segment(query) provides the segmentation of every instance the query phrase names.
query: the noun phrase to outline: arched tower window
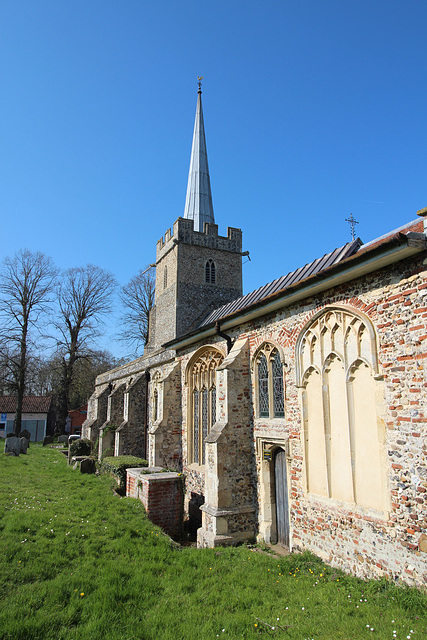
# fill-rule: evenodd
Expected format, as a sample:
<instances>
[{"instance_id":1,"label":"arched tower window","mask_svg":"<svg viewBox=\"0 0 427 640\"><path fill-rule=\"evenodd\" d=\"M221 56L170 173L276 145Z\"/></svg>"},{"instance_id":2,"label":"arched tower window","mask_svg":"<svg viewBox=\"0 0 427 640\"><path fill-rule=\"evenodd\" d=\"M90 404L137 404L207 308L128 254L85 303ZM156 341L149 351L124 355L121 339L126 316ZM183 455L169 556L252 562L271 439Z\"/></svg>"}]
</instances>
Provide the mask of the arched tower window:
<instances>
[{"instance_id":1,"label":"arched tower window","mask_svg":"<svg viewBox=\"0 0 427 640\"><path fill-rule=\"evenodd\" d=\"M306 483L308 492L380 510L385 510L385 482L383 476L385 465L382 443L384 436L384 423L380 417L383 412L378 371L377 341L374 329L368 319L341 308L334 308L325 311L314 319L303 331L297 343L298 382L302 389Z\"/></svg>"},{"instance_id":2,"label":"arched tower window","mask_svg":"<svg viewBox=\"0 0 427 640\"><path fill-rule=\"evenodd\" d=\"M167 287L167 282L168 278L167 273L167 266L165 266L163 276L163 286L165 290Z\"/></svg>"},{"instance_id":3,"label":"arched tower window","mask_svg":"<svg viewBox=\"0 0 427 640\"><path fill-rule=\"evenodd\" d=\"M205 282L213 284L216 283L216 267L214 262L211 258L206 262L205 269Z\"/></svg>"},{"instance_id":4,"label":"arched tower window","mask_svg":"<svg viewBox=\"0 0 427 640\"><path fill-rule=\"evenodd\" d=\"M283 366L278 349L269 343L265 343L258 351L255 358L255 371L257 390L257 416L261 418L273 418L284 417L284 393Z\"/></svg>"},{"instance_id":5,"label":"arched tower window","mask_svg":"<svg viewBox=\"0 0 427 640\"><path fill-rule=\"evenodd\" d=\"M205 464L205 444L206 438L216 420L216 370L223 360L223 355L217 349L211 347L203 349L199 356L194 358L190 363L187 375L190 404L188 414L188 461L201 465Z\"/></svg>"}]
</instances>

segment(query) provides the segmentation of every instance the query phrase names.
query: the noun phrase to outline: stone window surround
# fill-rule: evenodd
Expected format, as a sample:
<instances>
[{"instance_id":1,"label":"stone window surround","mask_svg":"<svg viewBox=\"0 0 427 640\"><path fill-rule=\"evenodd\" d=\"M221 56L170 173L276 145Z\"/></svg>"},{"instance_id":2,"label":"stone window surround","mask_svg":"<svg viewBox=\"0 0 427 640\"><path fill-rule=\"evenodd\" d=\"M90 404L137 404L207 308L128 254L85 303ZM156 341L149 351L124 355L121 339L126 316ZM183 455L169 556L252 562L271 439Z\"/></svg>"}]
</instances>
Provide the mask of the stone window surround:
<instances>
[{"instance_id":1,"label":"stone window surround","mask_svg":"<svg viewBox=\"0 0 427 640\"><path fill-rule=\"evenodd\" d=\"M214 345L205 345L196 351L192 356L187 365L185 373L185 384L187 388L187 460L190 467L197 471L204 471L204 465L200 463L203 458L202 453L203 441L201 420L199 420L199 462L195 461L194 448L194 391L197 387L200 393L204 388L210 391L213 385L217 391L218 387L216 380L216 368L221 364L225 357L225 355L221 349ZM210 414L211 410L211 394L209 393L208 409L209 411L209 423L208 434L215 421ZM211 355L211 360L206 369L200 361L208 356ZM198 406L201 407L201 398ZM195 367L199 370L194 372Z\"/></svg>"},{"instance_id":2,"label":"stone window surround","mask_svg":"<svg viewBox=\"0 0 427 640\"><path fill-rule=\"evenodd\" d=\"M162 408L163 388L161 372L157 371L152 377L151 384L152 382L152 416L151 420L153 425L157 425L162 420L163 412Z\"/></svg>"},{"instance_id":3,"label":"stone window surround","mask_svg":"<svg viewBox=\"0 0 427 640\"><path fill-rule=\"evenodd\" d=\"M372 370L372 378L376 386L381 385L384 378L379 369L378 347L379 339L375 328L369 317L355 308L345 305L333 305L323 307L305 323L299 335L295 345L296 377L297 387L300 391L300 402L304 424L306 422L304 394L306 386L306 378L311 370L316 371L323 378L328 369L328 364L335 358L345 363L346 357L337 351L334 345L331 353L322 353L322 359L323 365L321 369L314 365L304 368L302 351L307 334L324 318L326 319L329 313L346 315L348 319L353 317L345 331L345 342L351 330L351 324L358 321L367 332L370 342L370 350L363 355L359 352L356 358L347 363L345 373L346 395L350 394L349 386L352 382L355 369L360 365L364 365ZM304 471L303 476L304 492L309 499L317 504L325 506L336 503L349 510L364 514L368 513L381 520L387 519L389 507L388 502L384 497L381 507L359 503L355 496L352 500L344 500L330 494L330 487L328 495L322 495L316 491L312 493L309 488L306 434L306 428L301 430L301 441L304 454ZM379 468L382 478L384 488L387 484L386 473L386 464L383 451L382 461L380 452ZM377 399L377 416L381 415L385 409L378 404L379 395L384 401L384 390L376 388L375 395ZM349 417L349 424L353 420L351 408L351 400L347 398ZM354 481L354 460L352 466L353 484ZM325 424L330 420L324 417ZM381 450L381 439L379 445Z\"/></svg>"},{"instance_id":4,"label":"stone window surround","mask_svg":"<svg viewBox=\"0 0 427 640\"><path fill-rule=\"evenodd\" d=\"M268 422L270 424L282 424L286 416L286 386L285 373L287 373L289 368L285 360L283 349L276 341L271 340L267 340L258 346L252 358L251 363L252 384L254 401L255 419L256 424ZM279 357L283 370L283 396L284 416L274 416L274 395L272 369L271 364L272 356L275 350L279 353ZM262 353L266 356L269 369L269 383L268 387L269 403L269 416L260 416L259 401L258 359Z\"/></svg>"},{"instance_id":5,"label":"stone window surround","mask_svg":"<svg viewBox=\"0 0 427 640\"><path fill-rule=\"evenodd\" d=\"M208 259L205 264L205 282L209 284L215 284L216 282L216 266L215 262L211 259Z\"/></svg>"}]
</instances>

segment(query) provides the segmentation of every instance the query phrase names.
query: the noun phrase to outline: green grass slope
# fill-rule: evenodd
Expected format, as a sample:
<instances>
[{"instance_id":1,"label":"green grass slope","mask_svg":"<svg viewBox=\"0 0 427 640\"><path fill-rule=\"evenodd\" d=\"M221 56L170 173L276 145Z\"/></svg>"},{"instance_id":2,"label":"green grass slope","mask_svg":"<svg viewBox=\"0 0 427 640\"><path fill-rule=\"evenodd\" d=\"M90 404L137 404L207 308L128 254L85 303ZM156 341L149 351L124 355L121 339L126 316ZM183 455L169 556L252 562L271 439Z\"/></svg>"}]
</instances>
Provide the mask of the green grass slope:
<instances>
[{"instance_id":1,"label":"green grass slope","mask_svg":"<svg viewBox=\"0 0 427 640\"><path fill-rule=\"evenodd\" d=\"M0 638L14 640L204 640L270 637L297 640L420 639L427 637L427 597L422 591L390 585L385 581L364 582L335 571L308 554L278 558L247 547L231 549L201 550L177 547L157 528L148 521L141 503L132 499L120 498L112 493L111 478L83 475L67 466L65 457L58 451L32 444L27 455L17 458L0 455L0 588Z\"/></svg>"}]
</instances>

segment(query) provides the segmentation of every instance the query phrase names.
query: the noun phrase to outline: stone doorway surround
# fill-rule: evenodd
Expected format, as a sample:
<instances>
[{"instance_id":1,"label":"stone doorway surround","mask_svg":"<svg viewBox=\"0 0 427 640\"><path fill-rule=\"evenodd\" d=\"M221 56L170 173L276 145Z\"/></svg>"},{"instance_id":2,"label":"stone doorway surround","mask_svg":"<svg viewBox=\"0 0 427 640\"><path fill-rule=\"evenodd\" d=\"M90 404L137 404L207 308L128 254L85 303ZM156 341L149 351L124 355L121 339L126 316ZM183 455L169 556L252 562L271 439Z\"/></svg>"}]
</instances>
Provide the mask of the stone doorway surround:
<instances>
[{"instance_id":1,"label":"stone doorway surround","mask_svg":"<svg viewBox=\"0 0 427 640\"><path fill-rule=\"evenodd\" d=\"M259 477L259 524L258 541L273 545L277 545L277 529L275 495L274 454L279 449L285 451L286 456L288 479L288 493L290 484L289 470L291 466L292 458L291 446L288 437L273 437L257 436L255 440L255 444ZM292 552L292 526L291 517L289 517L289 551ZM290 501L288 496L288 504L290 510Z\"/></svg>"}]
</instances>

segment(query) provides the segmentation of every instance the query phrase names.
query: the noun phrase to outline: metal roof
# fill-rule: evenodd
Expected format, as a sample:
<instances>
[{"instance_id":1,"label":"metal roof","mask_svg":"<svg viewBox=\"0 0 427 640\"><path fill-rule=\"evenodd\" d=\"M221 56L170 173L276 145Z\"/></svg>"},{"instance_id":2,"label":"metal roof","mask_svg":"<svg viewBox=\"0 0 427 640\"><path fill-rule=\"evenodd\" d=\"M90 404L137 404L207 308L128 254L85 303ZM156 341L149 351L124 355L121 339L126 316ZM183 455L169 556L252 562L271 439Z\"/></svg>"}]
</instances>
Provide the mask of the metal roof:
<instances>
[{"instance_id":1,"label":"metal roof","mask_svg":"<svg viewBox=\"0 0 427 640\"><path fill-rule=\"evenodd\" d=\"M201 90L199 87L194 129L189 172L185 208L183 217L194 221L194 231L204 232L204 222L215 223L213 207L206 145L201 96Z\"/></svg>"},{"instance_id":2,"label":"metal roof","mask_svg":"<svg viewBox=\"0 0 427 640\"><path fill-rule=\"evenodd\" d=\"M211 312L198 326L198 328L204 327L214 322L258 303L273 295L283 291L289 287L340 262L351 255L355 254L363 244L359 237L353 241L317 259L294 271L271 282L248 294L218 308Z\"/></svg>"}]
</instances>

